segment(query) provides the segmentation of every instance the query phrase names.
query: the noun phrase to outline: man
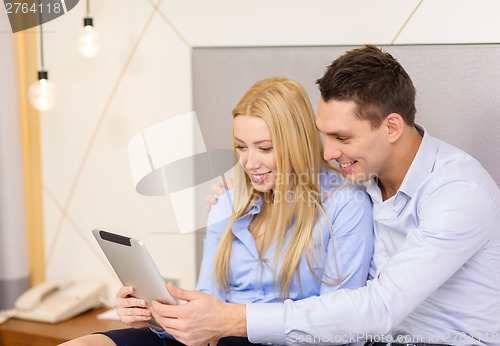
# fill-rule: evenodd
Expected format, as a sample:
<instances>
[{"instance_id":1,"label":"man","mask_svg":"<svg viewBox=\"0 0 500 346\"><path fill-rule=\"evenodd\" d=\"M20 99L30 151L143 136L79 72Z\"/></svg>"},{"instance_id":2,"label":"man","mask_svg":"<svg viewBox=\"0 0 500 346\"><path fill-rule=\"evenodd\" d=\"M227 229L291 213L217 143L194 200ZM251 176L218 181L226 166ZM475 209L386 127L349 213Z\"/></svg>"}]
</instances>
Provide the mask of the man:
<instances>
[{"instance_id":1,"label":"man","mask_svg":"<svg viewBox=\"0 0 500 346\"><path fill-rule=\"evenodd\" d=\"M321 94L316 122L318 128L325 136L325 159L337 161L341 170L354 182L364 183L373 203L375 246L369 281L365 287L354 290L339 290L330 294L294 302L289 300L281 304L231 305L199 292L182 290L169 284L169 289L174 296L189 301L186 305L170 306L154 303L152 311L158 321L178 340L189 345L213 344L222 336L248 336L251 342L290 344L312 343L339 344L366 340L376 345L389 343L406 344L500 345L500 230L500 192L495 182L479 163L469 155L429 135L424 128L414 123L415 109L415 89L410 78L400 64L390 55L373 46L367 46L348 52L334 61L318 83Z\"/></svg>"}]
</instances>

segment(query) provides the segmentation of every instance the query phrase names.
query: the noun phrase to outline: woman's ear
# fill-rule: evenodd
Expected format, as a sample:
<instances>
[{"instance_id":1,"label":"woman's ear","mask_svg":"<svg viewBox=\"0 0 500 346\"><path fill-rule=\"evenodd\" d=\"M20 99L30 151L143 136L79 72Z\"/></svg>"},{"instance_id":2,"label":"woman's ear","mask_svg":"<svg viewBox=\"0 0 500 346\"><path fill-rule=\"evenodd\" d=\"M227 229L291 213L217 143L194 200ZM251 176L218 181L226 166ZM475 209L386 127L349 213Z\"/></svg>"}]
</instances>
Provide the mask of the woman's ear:
<instances>
[{"instance_id":1,"label":"woman's ear","mask_svg":"<svg viewBox=\"0 0 500 346\"><path fill-rule=\"evenodd\" d=\"M397 113L391 113L386 117L384 121L384 125L387 131L387 137L390 143L394 143L395 142L399 139L402 134L403 130L405 124L403 118Z\"/></svg>"}]
</instances>

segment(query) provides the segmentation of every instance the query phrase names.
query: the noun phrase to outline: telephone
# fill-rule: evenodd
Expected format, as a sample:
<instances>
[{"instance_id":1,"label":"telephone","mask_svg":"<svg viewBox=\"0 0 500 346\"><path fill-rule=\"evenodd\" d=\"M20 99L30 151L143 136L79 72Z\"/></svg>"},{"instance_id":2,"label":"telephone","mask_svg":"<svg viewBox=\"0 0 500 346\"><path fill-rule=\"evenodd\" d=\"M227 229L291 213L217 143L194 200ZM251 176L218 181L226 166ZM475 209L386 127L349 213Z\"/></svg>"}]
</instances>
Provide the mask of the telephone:
<instances>
[{"instance_id":1,"label":"telephone","mask_svg":"<svg viewBox=\"0 0 500 346\"><path fill-rule=\"evenodd\" d=\"M55 323L68 319L93 308L100 307L106 296L106 288L103 283L90 281L73 281L65 279L55 279L39 284L25 292L16 300L14 317L16 318L36 321L40 322Z\"/></svg>"}]
</instances>

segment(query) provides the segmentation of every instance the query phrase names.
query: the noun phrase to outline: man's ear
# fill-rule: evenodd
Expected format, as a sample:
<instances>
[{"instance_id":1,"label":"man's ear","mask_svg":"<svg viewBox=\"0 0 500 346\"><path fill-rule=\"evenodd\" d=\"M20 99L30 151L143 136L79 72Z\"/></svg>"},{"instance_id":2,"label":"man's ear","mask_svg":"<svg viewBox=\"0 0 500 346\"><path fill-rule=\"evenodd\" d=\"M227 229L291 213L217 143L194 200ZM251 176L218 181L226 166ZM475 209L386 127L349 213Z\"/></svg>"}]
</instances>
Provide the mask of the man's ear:
<instances>
[{"instance_id":1,"label":"man's ear","mask_svg":"<svg viewBox=\"0 0 500 346\"><path fill-rule=\"evenodd\" d=\"M384 123L387 133L387 137L390 143L394 143L395 142L401 137L404 127L405 124L403 118L397 113L391 113L385 118Z\"/></svg>"}]
</instances>

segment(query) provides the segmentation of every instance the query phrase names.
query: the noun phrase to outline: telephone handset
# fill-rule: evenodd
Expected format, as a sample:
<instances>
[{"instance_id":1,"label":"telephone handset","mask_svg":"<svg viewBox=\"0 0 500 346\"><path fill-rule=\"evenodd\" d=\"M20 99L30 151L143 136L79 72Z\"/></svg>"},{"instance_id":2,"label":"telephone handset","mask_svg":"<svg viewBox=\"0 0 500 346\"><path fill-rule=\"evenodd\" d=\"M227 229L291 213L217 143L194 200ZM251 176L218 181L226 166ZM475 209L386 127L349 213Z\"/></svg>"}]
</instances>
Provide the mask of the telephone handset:
<instances>
[{"instance_id":1,"label":"telephone handset","mask_svg":"<svg viewBox=\"0 0 500 346\"><path fill-rule=\"evenodd\" d=\"M106 295L106 288L103 283L90 281L73 281L65 279L57 279L42 283L32 288L25 292L16 300L15 307L15 318L31 320L50 323L56 323L70 318L93 308L101 306L102 302Z\"/></svg>"}]
</instances>

